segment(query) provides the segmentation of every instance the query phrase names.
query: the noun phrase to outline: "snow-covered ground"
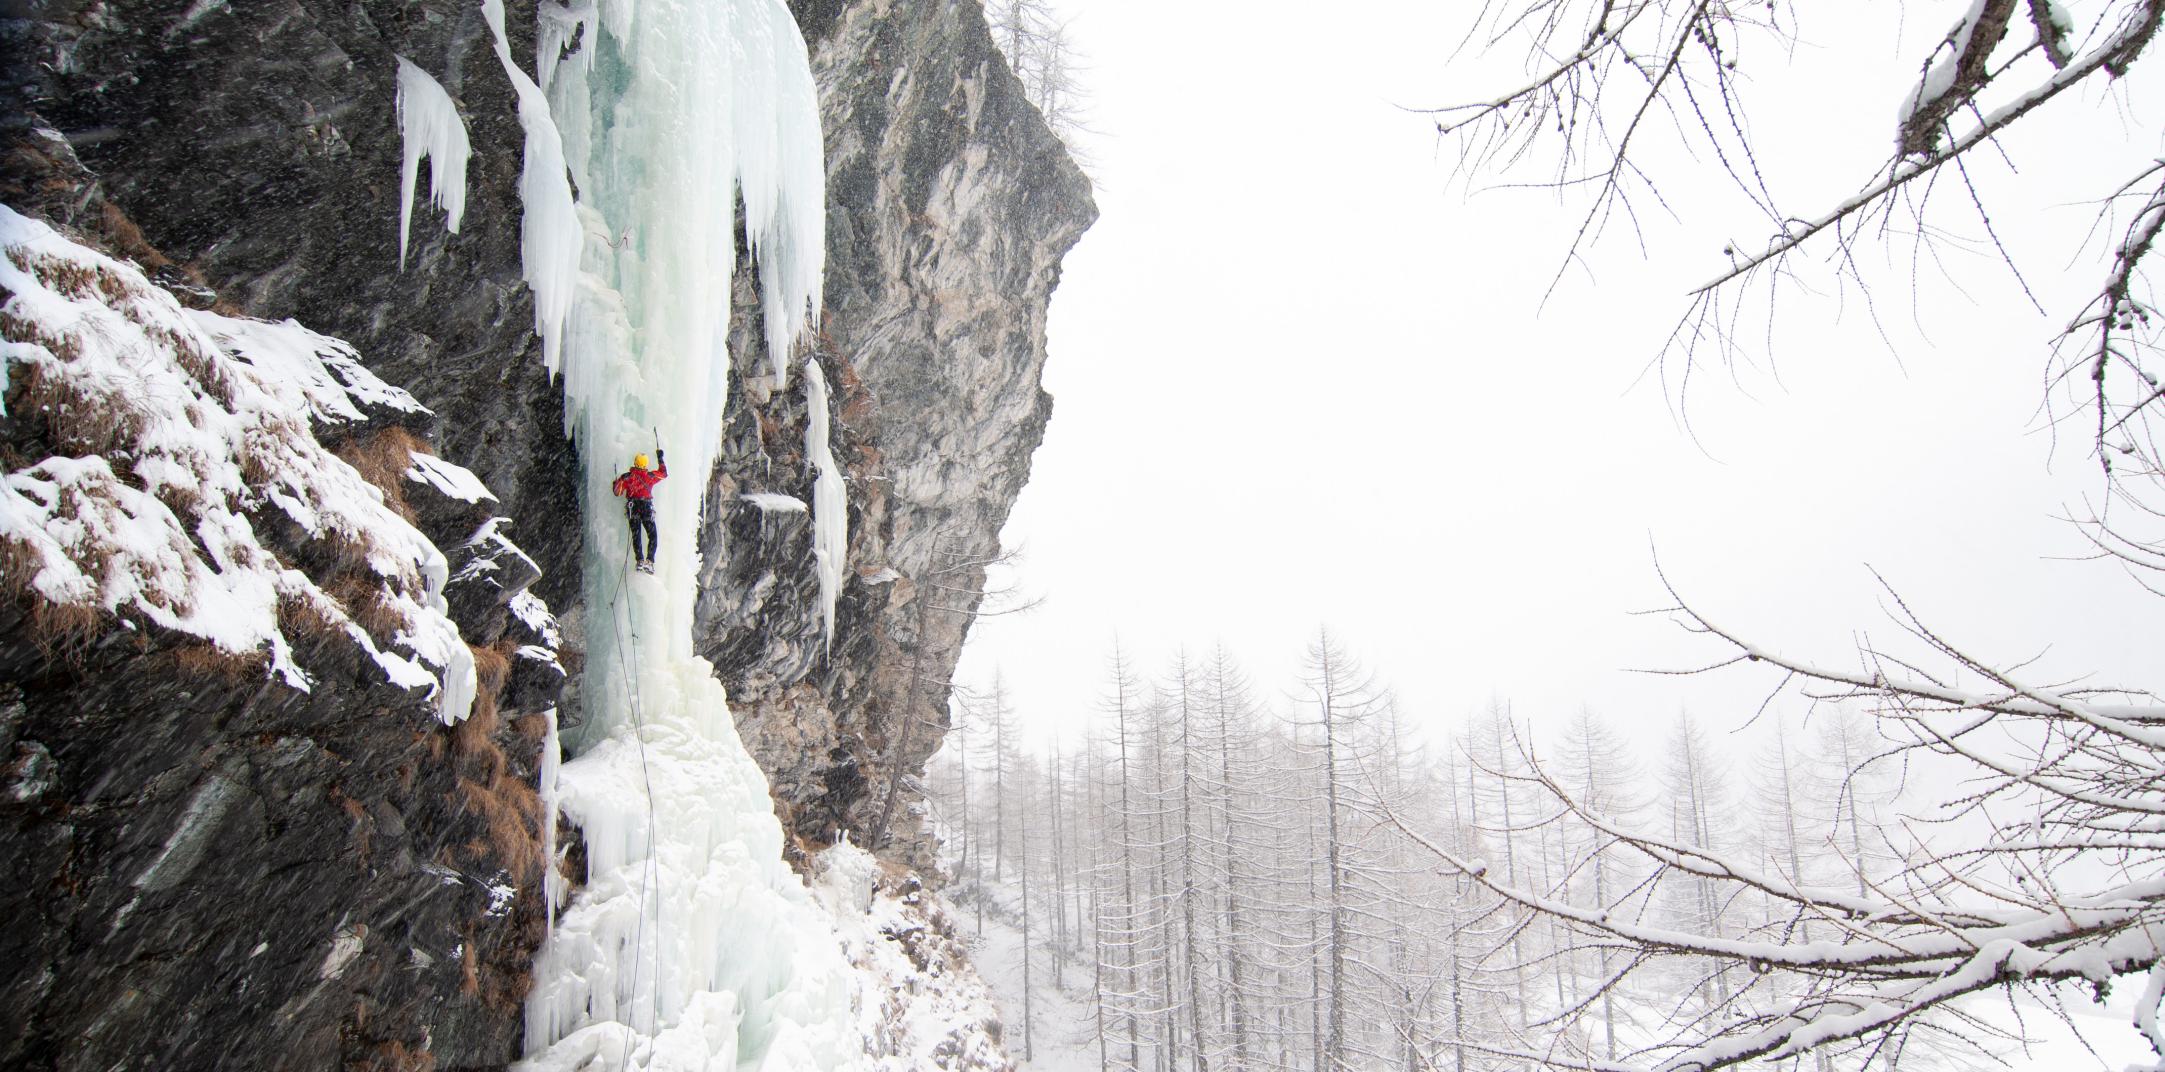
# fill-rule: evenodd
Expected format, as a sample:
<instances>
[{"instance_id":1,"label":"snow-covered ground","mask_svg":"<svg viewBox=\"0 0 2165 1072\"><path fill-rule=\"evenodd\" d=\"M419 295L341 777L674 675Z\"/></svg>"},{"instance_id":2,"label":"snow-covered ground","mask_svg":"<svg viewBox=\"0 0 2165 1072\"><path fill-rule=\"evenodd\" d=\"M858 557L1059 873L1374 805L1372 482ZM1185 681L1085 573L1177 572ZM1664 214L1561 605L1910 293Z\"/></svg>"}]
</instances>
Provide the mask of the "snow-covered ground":
<instances>
[{"instance_id":1,"label":"snow-covered ground","mask_svg":"<svg viewBox=\"0 0 2165 1072\"><path fill-rule=\"evenodd\" d=\"M876 864L869 855L845 843L820 854L814 886L819 899L834 915L841 944L854 970L859 1027L876 1072L1003 1072L1011 1067L1000 1043L1003 1021L987 983L972 967L962 923L939 896L922 890L914 878Z\"/></svg>"},{"instance_id":2,"label":"snow-covered ground","mask_svg":"<svg viewBox=\"0 0 2165 1072\"><path fill-rule=\"evenodd\" d=\"M1059 984L1054 985L1055 956L1041 945L1045 936L1034 933L1029 967L1032 984L1026 1053L1023 992L1024 957L1019 908L1019 891L1007 885L958 888L958 903L953 909L958 931L979 972L989 986L1003 1023L1006 1045L1018 1068L1044 1072L1096 1072L1101 1066L1097 1048L1092 997L1093 977L1088 960L1074 956L1059 963ZM981 888L990 892L981 914L975 901Z\"/></svg>"}]
</instances>

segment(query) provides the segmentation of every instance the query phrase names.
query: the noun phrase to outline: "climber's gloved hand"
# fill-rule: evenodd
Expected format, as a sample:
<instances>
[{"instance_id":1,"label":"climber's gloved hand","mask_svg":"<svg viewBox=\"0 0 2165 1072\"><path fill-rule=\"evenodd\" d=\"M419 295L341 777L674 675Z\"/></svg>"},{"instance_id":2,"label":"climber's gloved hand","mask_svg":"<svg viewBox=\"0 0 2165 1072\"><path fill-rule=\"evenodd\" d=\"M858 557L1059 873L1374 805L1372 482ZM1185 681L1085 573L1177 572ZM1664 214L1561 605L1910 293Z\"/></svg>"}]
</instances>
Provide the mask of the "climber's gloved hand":
<instances>
[{"instance_id":1,"label":"climber's gloved hand","mask_svg":"<svg viewBox=\"0 0 2165 1072\"><path fill-rule=\"evenodd\" d=\"M657 456L662 464L666 465L666 449L657 448Z\"/></svg>"}]
</instances>

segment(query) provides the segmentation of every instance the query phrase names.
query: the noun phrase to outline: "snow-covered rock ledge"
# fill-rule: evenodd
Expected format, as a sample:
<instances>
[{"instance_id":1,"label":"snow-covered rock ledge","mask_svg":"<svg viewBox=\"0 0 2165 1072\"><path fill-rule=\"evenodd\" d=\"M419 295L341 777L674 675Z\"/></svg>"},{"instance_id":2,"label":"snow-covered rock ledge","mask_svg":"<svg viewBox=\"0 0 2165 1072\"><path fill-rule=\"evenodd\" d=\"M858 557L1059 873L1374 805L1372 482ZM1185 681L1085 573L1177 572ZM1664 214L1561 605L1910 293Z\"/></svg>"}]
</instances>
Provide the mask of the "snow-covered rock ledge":
<instances>
[{"instance_id":1,"label":"snow-covered rock ledge","mask_svg":"<svg viewBox=\"0 0 2165 1072\"><path fill-rule=\"evenodd\" d=\"M397 407L420 408L348 359L334 372L317 354L351 358L351 350L295 324L249 321L190 311L128 264L73 243L46 226L0 205L1 373L15 431L52 448L52 455L10 467L0 487L0 528L9 584L28 593L41 643L65 647L115 615L130 629L151 626L194 637L236 663L260 662L286 686L307 691L313 680L296 651L326 633L342 634L364 649L390 683L431 693L446 725L466 719L475 702L475 660L444 603L445 554L387 504L383 492L315 440L307 417L360 417L348 391Z\"/></svg>"},{"instance_id":2,"label":"snow-covered rock ledge","mask_svg":"<svg viewBox=\"0 0 2165 1072\"><path fill-rule=\"evenodd\" d=\"M562 631L531 585L541 570L508 536L496 496L468 471L429 452L434 414L366 368L351 347L290 321L271 323L185 308L135 267L0 206L0 683L0 850L17 880L0 891L0 915L22 922L0 974L0 1001L24 1026L0 1041L0 1066L49 1068L500 1067L517 1055L517 1020L559 855L550 823ZM236 1056L233 1039L246 1037L264 1063Z\"/></svg>"}]
</instances>

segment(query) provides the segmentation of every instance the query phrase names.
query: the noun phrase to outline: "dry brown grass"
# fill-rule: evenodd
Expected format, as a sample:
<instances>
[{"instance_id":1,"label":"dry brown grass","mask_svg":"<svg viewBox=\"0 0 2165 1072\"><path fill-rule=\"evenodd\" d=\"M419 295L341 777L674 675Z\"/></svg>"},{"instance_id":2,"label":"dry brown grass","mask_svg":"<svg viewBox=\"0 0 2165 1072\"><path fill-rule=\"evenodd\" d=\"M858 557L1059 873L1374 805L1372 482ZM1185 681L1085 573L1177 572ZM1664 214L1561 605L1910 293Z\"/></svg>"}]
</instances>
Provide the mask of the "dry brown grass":
<instances>
[{"instance_id":1,"label":"dry brown grass","mask_svg":"<svg viewBox=\"0 0 2165 1072\"><path fill-rule=\"evenodd\" d=\"M32 641L45 659L78 663L100 632L105 617L100 608L87 604L53 602L33 595L29 621Z\"/></svg>"},{"instance_id":2,"label":"dry brown grass","mask_svg":"<svg viewBox=\"0 0 2165 1072\"><path fill-rule=\"evenodd\" d=\"M435 1072L436 1056L427 1050L414 1050L402 1041L388 1040L375 1043L346 1065L347 1072ZM473 972L469 965L468 974Z\"/></svg>"},{"instance_id":3,"label":"dry brown grass","mask_svg":"<svg viewBox=\"0 0 2165 1072\"><path fill-rule=\"evenodd\" d=\"M268 663L268 657L261 651L235 653L206 642L187 642L170 649L168 654L177 672L184 676L201 679L214 678L230 684L237 684L262 676Z\"/></svg>"},{"instance_id":4,"label":"dry brown grass","mask_svg":"<svg viewBox=\"0 0 2165 1072\"><path fill-rule=\"evenodd\" d=\"M78 572L100 591L109 588L109 582L124 580L138 589L135 599L170 611L183 619L194 613L187 578L130 555L120 546L95 540L83 540L61 552ZM83 479L58 483L49 509L53 519L83 520L93 531L130 511L121 491L126 485L111 476L99 474Z\"/></svg>"},{"instance_id":5,"label":"dry brown grass","mask_svg":"<svg viewBox=\"0 0 2165 1072\"><path fill-rule=\"evenodd\" d=\"M10 593L27 596L37 573L42 567L42 556L26 541L16 536L0 536L0 584L4 584Z\"/></svg>"},{"instance_id":6,"label":"dry brown grass","mask_svg":"<svg viewBox=\"0 0 2165 1072\"><path fill-rule=\"evenodd\" d=\"M228 411L236 410L239 394L228 368L193 339L159 325L145 325L146 333L173 354L177 363L211 398Z\"/></svg>"},{"instance_id":7,"label":"dry brown grass","mask_svg":"<svg viewBox=\"0 0 2165 1072\"><path fill-rule=\"evenodd\" d=\"M149 242L138 225L114 203L108 200L102 205L101 216L102 231L115 250L147 269L155 269L169 266L172 262Z\"/></svg>"},{"instance_id":8,"label":"dry brown grass","mask_svg":"<svg viewBox=\"0 0 2165 1072\"><path fill-rule=\"evenodd\" d=\"M368 816L366 807L359 801L347 795L336 786L332 786L331 795L349 817L354 845L354 859L359 870L365 875L369 869L368 858L371 854L374 823Z\"/></svg>"},{"instance_id":9,"label":"dry brown grass","mask_svg":"<svg viewBox=\"0 0 2165 1072\"><path fill-rule=\"evenodd\" d=\"M244 433L242 441L235 449L236 460L244 482L251 488L260 489L270 486L278 475L280 467L277 461L277 446L265 429L251 428Z\"/></svg>"},{"instance_id":10,"label":"dry brown grass","mask_svg":"<svg viewBox=\"0 0 2165 1072\"><path fill-rule=\"evenodd\" d=\"M495 644L483 647L468 645L476 663L477 692L495 697L501 694L510 673L512 648L508 641L500 641Z\"/></svg>"},{"instance_id":11,"label":"dry brown grass","mask_svg":"<svg viewBox=\"0 0 2165 1072\"><path fill-rule=\"evenodd\" d=\"M74 300L99 300L109 304L128 296L131 289L125 280L109 267L37 254L18 248L9 251L9 259L26 272L34 276L55 292Z\"/></svg>"},{"instance_id":12,"label":"dry brown grass","mask_svg":"<svg viewBox=\"0 0 2165 1072\"><path fill-rule=\"evenodd\" d=\"M160 486L154 496L171 511L175 517L185 524L200 519L205 503L204 497L198 488L170 482Z\"/></svg>"},{"instance_id":13,"label":"dry brown grass","mask_svg":"<svg viewBox=\"0 0 2165 1072\"><path fill-rule=\"evenodd\" d=\"M387 596L379 579L364 574L342 573L323 588L343 608L350 619L364 630L380 646L389 642L408 623L405 614Z\"/></svg>"},{"instance_id":14,"label":"dry brown grass","mask_svg":"<svg viewBox=\"0 0 2165 1072\"><path fill-rule=\"evenodd\" d=\"M8 413L41 422L54 452L75 455L109 455L131 451L148 425L148 417L124 394L92 394L43 361L17 363L8 384ZM57 335L14 317L0 315L0 337L43 347L64 364L78 359L80 352L72 336Z\"/></svg>"},{"instance_id":15,"label":"dry brown grass","mask_svg":"<svg viewBox=\"0 0 2165 1072\"><path fill-rule=\"evenodd\" d=\"M884 858L875 857L878 874L876 881L881 889L896 895L906 892L919 882L918 877L914 871L906 865L897 861Z\"/></svg>"},{"instance_id":16,"label":"dry brown grass","mask_svg":"<svg viewBox=\"0 0 2165 1072\"><path fill-rule=\"evenodd\" d=\"M11 313L0 312L0 338L12 342L41 346L62 362L70 362L80 358L80 348L72 335L55 334L40 322L26 319ZM21 373L11 375L10 391L11 403L18 387ZM11 413L16 408L11 404Z\"/></svg>"},{"instance_id":17,"label":"dry brown grass","mask_svg":"<svg viewBox=\"0 0 2165 1072\"><path fill-rule=\"evenodd\" d=\"M543 863L540 832L540 802L537 790L525 781L500 772L488 782L460 779L457 802L469 813L483 820L486 841L470 848L507 871L522 886L539 873Z\"/></svg>"},{"instance_id":18,"label":"dry brown grass","mask_svg":"<svg viewBox=\"0 0 2165 1072\"><path fill-rule=\"evenodd\" d=\"M322 603L330 597L301 592L289 591L280 594L277 610L277 623L281 633L290 639L296 638L320 641L344 635L345 621Z\"/></svg>"},{"instance_id":19,"label":"dry brown grass","mask_svg":"<svg viewBox=\"0 0 2165 1072\"><path fill-rule=\"evenodd\" d=\"M470 998L478 998L481 990L478 972L478 950L474 935L474 926L469 921L465 930L466 937L461 946L459 958L462 968L461 995Z\"/></svg>"},{"instance_id":20,"label":"dry brown grass","mask_svg":"<svg viewBox=\"0 0 2165 1072\"><path fill-rule=\"evenodd\" d=\"M7 595L27 606L29 638L46 660L76 663L103 629L106 616L100 607L88 603L57 603L40 594L32 585L43 564L40 554L26 542L16 537L0 538L0 583L5 585Z\"/></svg>"},{"instance_id":21,"label":"dry brown grass","mask_svg":"<svg viewBox=\"0 0 2165 1072\"><path fill-rule=\"evenodd\" d=\"M431 453L426 443L408 429L394 425L340 444L335 453L350 465L368 482L383 492L385 503L402 518L410 522L417 516L405 496L406 473L412 466L412 456L417 453Z\"/></svg>"},{"instance_id":22,"label":"dry brown grass","mask_svg":"<svg viewBox=\"0 0 2165 1072\"><path fill-rule=\"evenodd\" d=\"M557 648L556 657L559 664L565 671L568 677L576 678L584 672L584 649L566 645Z\"/></svg>"},{"instance_id":23,"label":"dry brown grass","mask_svg":"<svg viewBox=\"0 0 2165 1072\"><path fill-rule=\"evenodd\" d=\"M485 781L497 777L508 765L508 759L494 739L501 727L499 704L502 691L510 671L510 656L498 646L480 647L468 645L475 662L476 689L473 709L467 717L449 730L455 753L469 771Z\"/></svg>"},{"instance_id":24,"label":"dry brown grass","mask_svg":"<svg viewBox=\"0 0 2165 1072\"><path fill-rule=\"evenodd\" d=\"M476 699L473 711L455 726L436 735L440 741L446 737L459 770L455 802L482 821L486 838L467 847L476 855L492 860L523 882L543 866L541 847L541 806L536 788L509 773L511 765L496 738L502 726L498 700L510 672L510 658L503 645L471 648L476 664ZM432 741L431 752L441 757L442 745Z\"/></svg>"},{"instance_id":25,"label":"dry brown grass","mask_svg":"<svg viewBox=\"0 0 2165 1072\"><path fill-rule=\"evenodd\" d=\"M493 739L501 724L494 698L477 690L474 709L467 717L445 731L451 741L453 754L459 759L462 775L486 781L492 780L508 766L508 759Z\"/></svg>"},{"instance_id":26,"label":"dry brown grass","mask_svg":"<svg viewBox=\"0 0 2165 1072\"><path fill-rule=\"evenodd\" d=\"M334 584L343 581L356 581L377 589L392 582L378 574L370 560L374 547L365 536L337 529L327 529L309 540L304 553L315 565L314 571L304 567L304 572L318 572L330 575Z\"/></svg>"}]
</instances>

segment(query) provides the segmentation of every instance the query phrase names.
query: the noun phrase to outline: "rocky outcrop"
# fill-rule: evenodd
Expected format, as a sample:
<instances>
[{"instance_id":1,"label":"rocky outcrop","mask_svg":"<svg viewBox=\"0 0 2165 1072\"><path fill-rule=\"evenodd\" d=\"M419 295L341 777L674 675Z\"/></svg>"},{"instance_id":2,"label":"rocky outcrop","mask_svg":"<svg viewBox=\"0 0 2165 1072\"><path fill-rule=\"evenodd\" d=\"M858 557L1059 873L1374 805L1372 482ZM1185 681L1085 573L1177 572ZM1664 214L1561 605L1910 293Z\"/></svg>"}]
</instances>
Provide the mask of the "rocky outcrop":
<instances>
[{"instance_id":1,"label":"rocky outcrop","mask_svg":"<svg viewBox=\"0 0 2165 1072\"><path fill-rule=\"evenodd\" d=\"M517 997L540 911L531 868L538 826L522 818L544 711L578 669L577 464L541 354L520 261L522 130L477 5L469 0L302 0L185 4L153 0L48 0L0 19L0 200L134 260L185 301L241 316L296 320L352 343L369 368L427 409L316 431L360 470L396 458L388 485L449 559L448 609L474 646L495 717L444 731L413 696L361 680L291 696L252 672L230 677L186 665L188 644L105 623L63 652L38 648L24 606L0 611L0 837L17 873L5 906L24 921L0 939L0 1009L29 1024L0 1062L25 1067L286 1067L296 1053L317 1067L498 1067L518 1051ZM944 731L946 696L982 574L1046 421L1043 320L1061 257L1094 216L1085 180L1021 94L972 3L941 0L798 0L821 92L829 175L827 307L818 356L833 387L834 450L849 475L851 545L835 635L825 637L811 557L804 393L766 391L751 269L739 269L739 380L707 487L698 645L730 687L743 739L766 770L784 823L808 844L883 826L889 787L902 785L885 856L929 866L909 786ZM400 145L392 101L398 56L425 62L466 118L473 154L460 233L421 208L403 270L397 245ZM487 501L404 477L415 446L476 473ZM512 55L533 55L534 0L508 0ZM570 624L561 664L545 602Z\"/></svg>"},{"instance_id":2,"label":"rocky outcrop","mask_svg":"<svg viewBox=\"0 0 2165 1072\"><path fill-rule=\"evenodd\" d=\"M700 617L707 653L729 682L743 735L772 780L786 819L808 839L880 830L890 783L905 782L883 852L930 871L931 853L909 783L944 736L951 675L1003 526L1051 412L1051 398L1042 390L1046 313L1062 257L1096 216L1085 177L1024 94L991 40L975 4L899 2L798 5L812 44L828 149L829 217L827 293L822 358L833 383L852 503L851 573L833 651L821 651L803 561L809 546L797 518L736 498L743 490L807 494L799 410L740 391L751 418L731 422L722 472L710 490L706 549L729 549Z\"/></svg>"},{"instance_id":3,"label":"rocky outcrop","mask_svg":"<svg viewBox=\"0 0 2165 1072\"><path fill-rule=\"evenodd\" d=\"M325 1067L408 1068L500 1065L518 1041L517 1014L541 930L542 814L535 786L561 674L546 611L524 588L535 572L516 547L496 537L495 500L470 472L432 456L416 433L428 412L366 372L349 352L300 328L190 313L130 269L60 242L9 213L4 338L12 368L0 423L0 560L0 857L10 861L0 907L14 923L0 938L0 1004L21 1028L0 1041L0 1063L12 1068L285 1068L298 1053Z\"/></svg>"},{"instance_id":4,"label":"rocky outcrop","mask_svg":"<svg viewBox=\"0 0 2165 1072\"><path fill-rule=\"evenodd\" d=\"M545 573L537 591L554 606L569 606L578 582L573 455L563 436L560 394L541 367L530 296L521 279L519 177L523 140L510 87L476 3L465 0L270 0L248 3L171 4L157 0L56 0L36 5L34 17L1 24L0 136L6 156L0 191L13 204L40 180L18 163L38 155L38 128L57 130L95 179L78 197L37 197L58 223L135 235L119 252L157 260L171 278L210 288L239 312L270 319L291 318L355 345L378 374L409 391L442 419L431 431L442 454L470 466L500 498L517 538ZM418 212L404 269L398 247L401 147L393 100L399 56L423 58L460 105L473 148L463 226L449 235L426 207ZM510 4L514 51L532 56L533 2Z\"/></svg>"}]
</instances>

